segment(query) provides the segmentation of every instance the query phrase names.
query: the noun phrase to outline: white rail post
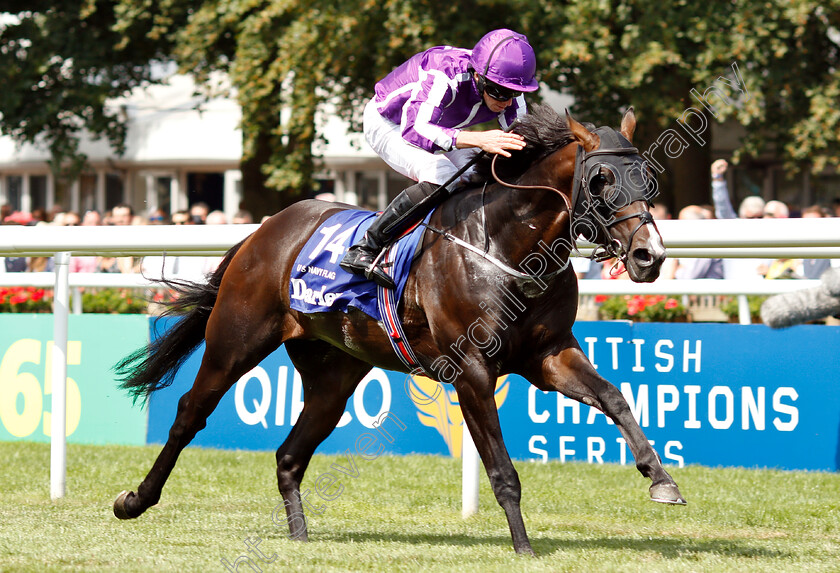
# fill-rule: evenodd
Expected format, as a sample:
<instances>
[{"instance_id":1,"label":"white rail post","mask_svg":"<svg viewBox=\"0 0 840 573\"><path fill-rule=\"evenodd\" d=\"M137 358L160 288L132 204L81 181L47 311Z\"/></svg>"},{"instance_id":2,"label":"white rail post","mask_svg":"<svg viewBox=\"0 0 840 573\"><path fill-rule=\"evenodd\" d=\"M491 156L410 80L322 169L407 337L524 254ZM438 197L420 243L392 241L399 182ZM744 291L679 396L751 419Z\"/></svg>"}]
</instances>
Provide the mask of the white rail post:
<instances>
[{"instance_id":1,"label":"white rail post","mask_svg":"<svg viewBox=\"0 0 840 573\"><path fill-rule=\"evenodd\" d=\"M53 310L54 316L54 326L52 352L52 371L45 374L51 377L52 385L51 431L50 494L52 500L64 497L66 482L66 395L68 322L69 282L69 252L59 252L54 255L55 269L55 284Z\"/></svg>"},{"instance_id":2,"label":"white rail post","mask_svg":"<svg viewBox=\"0 0 840 573\"><path fill-rule=\"evenodd\" d=\"M462 456L462 518L468 518L478 512L479 492L479 482L480 458L477 450L465 421L463 423L462 446L461 452Z\"/></svg>"},{"instance_id":3,"label":"white rail post","mask_svg":"<svg viewBox=\"0 0 840 573\"><path fill-rule=\"evenodd\" d=\"M738 307L739 323L743 325L746 324L751 324L751 315L748 298L746 294L742 294L737 296L738 303Z\"/></svg>"},{"instance_id":4,"label":"white rail post","mask_svg":"<svg viewBox=\"0 0 840 573\"><path fill-rule=\"evenodd\" d=\"M75 287L72 291L72 314L83 314L83 301L82 296L83 296L81 287Z\"/></svg>"}]
</instances>

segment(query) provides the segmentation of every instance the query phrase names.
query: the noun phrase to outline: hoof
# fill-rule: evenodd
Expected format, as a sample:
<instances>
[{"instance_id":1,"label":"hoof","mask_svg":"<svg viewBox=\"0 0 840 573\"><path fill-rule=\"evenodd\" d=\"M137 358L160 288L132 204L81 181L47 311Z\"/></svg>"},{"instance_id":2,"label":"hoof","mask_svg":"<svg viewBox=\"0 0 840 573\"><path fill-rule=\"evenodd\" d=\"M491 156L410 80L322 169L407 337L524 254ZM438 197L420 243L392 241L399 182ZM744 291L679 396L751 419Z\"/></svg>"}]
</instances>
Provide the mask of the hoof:
<instances>
[{"instance_id":1,"label":"hoof","mask_svg":"<svg viewBox=\"0 0 840 573\"><path fill-rule=\"evenodd\" d=\"M118 518L124 520L136 517L129 514L125 507L126 499L130 496L136 495L132 492L124 490L117 497L114 502L114 515Z\"/></svg>"},{"instance_id":2,"label":"hoof","mask_svg":"<svg viewBox=\"0 0 840 573\"><path fill-rule=\"evenodd\" d=\"M675 483L660 483L659 484L655 484L650 487L650 500L656 502L677 505L686 505L686 501L681 494Z\"/></svg>"}]
</instances>

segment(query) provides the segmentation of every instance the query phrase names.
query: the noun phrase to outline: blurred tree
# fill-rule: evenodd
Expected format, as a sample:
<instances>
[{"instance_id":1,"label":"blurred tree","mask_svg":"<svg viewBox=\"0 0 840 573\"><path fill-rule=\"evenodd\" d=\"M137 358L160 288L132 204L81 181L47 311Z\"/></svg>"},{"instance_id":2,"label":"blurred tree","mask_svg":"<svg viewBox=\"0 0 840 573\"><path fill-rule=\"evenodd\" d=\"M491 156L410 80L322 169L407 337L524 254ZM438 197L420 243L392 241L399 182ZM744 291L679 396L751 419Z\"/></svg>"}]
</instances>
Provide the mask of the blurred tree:
<instances>
[{"instance_id":1,"label":"blurred tree","mask_svg":"<svg viewBox=\"0 0 840 573\"><path fill-rule=\"evenodd\" d=\"M840 3L836 0L739 0L734 3L644 0L580 0L548 10L547 18L558 31L557 42L537 55L545 66L542 79L553 88L564 87L576 97L575 107L581 117L597 123L614 123L624 107L633 104L640 122L635 142L645 151L670 128L690 143L666 160L661 146L653 154L666 167L664 177L665 201L675 210L688 204L709 202L710 131L700 137L708 144L703 146L678 126L678 120L691 106L703 113L703 119L693 115L689 125L698 130L701 125L732 118L746 128L734 160L767 152L783 155L790 173L802 168L840 164L840 111L836 108L840 91ZM691 92L700 96L715 84L730 100L729 104L710 94L706 107ZM734 61L746 87L743 94L718 79L723 76L735 84Z\"/></svg>"},{"instance_id":2,"label":"blurred tree","mask_svg":"<svg viewBox=\"0 0 840 573\"><path fill-rule=\"evenodd\" d=\"M19 143L40 141L48 147L52 157L50 165L60 188L76 179L87 160L79 151L78 144L83 127L96 138L106 137L118 154L124 150L126 126L119 109L106 105L107 100L121 96L134 87L146 85L153 81L153 62L166 60L173 46L163 37L156 37L144 28L128 24L117 33L115 26L121 15L115 0L65 0L59 3L40 0L7 0L2 7L3 15L0 21L0 119L0 131ZM187 2L179 10L174 8L167 13L171 26L185 21Z\"/></svg>"}]
</instances>

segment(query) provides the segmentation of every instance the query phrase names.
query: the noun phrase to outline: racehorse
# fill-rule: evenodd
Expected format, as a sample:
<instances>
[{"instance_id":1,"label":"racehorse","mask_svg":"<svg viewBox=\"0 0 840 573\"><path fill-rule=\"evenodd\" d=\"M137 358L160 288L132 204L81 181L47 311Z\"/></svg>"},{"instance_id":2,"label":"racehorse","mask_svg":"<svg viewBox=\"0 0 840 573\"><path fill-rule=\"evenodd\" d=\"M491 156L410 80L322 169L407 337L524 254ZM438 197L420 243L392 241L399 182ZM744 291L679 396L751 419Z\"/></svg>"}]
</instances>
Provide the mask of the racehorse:
<instances>
[{"instance_id":1,"label":"racehorse","mask_svg":"<svg viewBox=\"0 0 840 573\"><path fill-rule=\"evenodd\" d=\"M671 504L686 504L676 485L642 431L620 391L597 373L572 334L578 303L577 277L568 261L579 235L599 246L598 252L623 261L632 281L651 282L657 278L666 252L648 206L656 185L632 141L636 121L631 107L625 114L619 131L605 126L594 130L545 106L537 106L513 127L527 142L525 149L478 165L478 173L492 175L494 181L450 196L432 215L398 308L406 337L427 374L454 386L470 433L478 449L497 500L506 514L516 552L533 554L520 510L521 484L503 441L493 392L499 375L518 373L542 391L556 391L602 411L616 424L633 454L638 470L651 480L650 499ZM303 200L274 215L229 252L205 284L178 283L181 295L168 310L184 318L158 340L127 357L117 366L125 388L141 399L171 383L177 369L203 339L207 346L192 388L181 397L167 442L136 492L121 492L113 506L117 518L136 518L157 501L182 449L190 442L231 386L282 343L301 376L305 404L298 420L276 454L278 488L284 499L292 539L308 540L303 511L299 487L314 450L335 428L354 389L373 366L406 373L407 369L392 350L385 327L360 311L303 314L290 308L289 282L293 261L311 235L332 214L351 206ZM464 333L482 316L482 326L499 344L464 344ZM487 311L487 300L509 300L512 317ZM442 356L448 357L445 372L431 367Z\"/></svg>"}]
</instances>

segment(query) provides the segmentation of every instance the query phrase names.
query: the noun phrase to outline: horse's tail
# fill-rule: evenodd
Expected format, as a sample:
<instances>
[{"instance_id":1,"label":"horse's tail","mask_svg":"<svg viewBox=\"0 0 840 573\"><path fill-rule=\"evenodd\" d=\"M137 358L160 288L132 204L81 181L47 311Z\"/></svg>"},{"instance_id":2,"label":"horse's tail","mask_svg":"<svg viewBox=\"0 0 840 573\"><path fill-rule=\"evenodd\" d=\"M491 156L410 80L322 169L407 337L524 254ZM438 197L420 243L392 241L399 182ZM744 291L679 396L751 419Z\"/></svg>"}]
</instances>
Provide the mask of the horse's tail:
<instances>
[{"instance_id":1,"label":"horse's tail","mask_svg":"<svg viewBox=\"0 0 840 573\"><path fill-rule=\"evenodd\" d=\"M170 386L178 370L204 339L207 322L216 301L221 280L231 261L243 244L244 240L229 250L215 271L208 275L206 283L196 283L189 281L163 278L154 281L178 293L174 300L163 304L167 307L161 316L182 316L183 318L153 342L138 349L118 362L114 368L122 389L128 390L135 400L146 401L152 392Z\"/></svg>"}]
</instances>

